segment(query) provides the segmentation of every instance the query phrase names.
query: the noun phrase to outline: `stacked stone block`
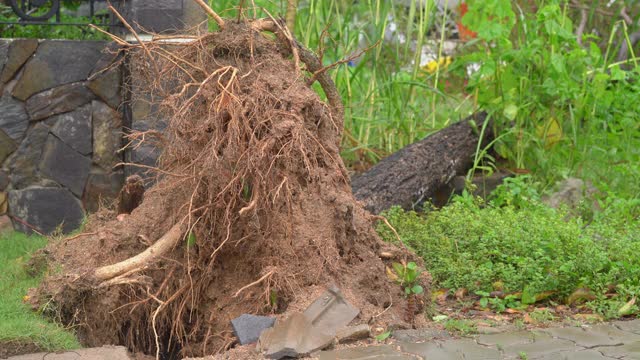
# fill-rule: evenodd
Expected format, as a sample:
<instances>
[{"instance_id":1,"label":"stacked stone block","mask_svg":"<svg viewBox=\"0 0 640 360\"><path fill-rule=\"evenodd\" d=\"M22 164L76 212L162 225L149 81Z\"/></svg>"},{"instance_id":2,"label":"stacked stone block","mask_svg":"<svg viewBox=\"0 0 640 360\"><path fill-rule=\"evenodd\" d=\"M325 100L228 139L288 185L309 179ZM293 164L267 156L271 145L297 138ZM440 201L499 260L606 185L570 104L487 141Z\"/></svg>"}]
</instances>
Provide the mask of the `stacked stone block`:
<instances>
[{"instance_id":1,"label":"stacked stone block","mask_svg":"<svg viewBox=\"0 0 640 360\"><path fill-rule=\"evenodd\" d=\"M7 212L17 230L29 233L35 231L46 234L59 230L67 232L77 229L87 212L95 211L101 203L114 198L121 187L124 175L123 170L115 165L124 161L124 155L119 151L123 144L122 137L123 120L119 110L122 102L121 87L121 71L114 49L104 41L24 40L0 40L0 201L5 201L4 206L0 206L0 212Z\"/></svg>"}]
</instances>

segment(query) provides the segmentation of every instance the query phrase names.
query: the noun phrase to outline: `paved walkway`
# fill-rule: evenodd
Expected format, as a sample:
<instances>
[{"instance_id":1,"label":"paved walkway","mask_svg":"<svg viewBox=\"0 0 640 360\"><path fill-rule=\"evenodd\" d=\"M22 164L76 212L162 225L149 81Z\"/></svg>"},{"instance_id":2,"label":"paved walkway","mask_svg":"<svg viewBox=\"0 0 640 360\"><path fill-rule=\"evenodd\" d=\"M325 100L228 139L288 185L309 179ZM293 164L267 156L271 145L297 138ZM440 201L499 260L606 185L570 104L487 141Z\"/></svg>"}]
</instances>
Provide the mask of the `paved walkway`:
<instances>
[{"instance_id":1,"label":"paved walkway","mask_svg":"<svg viewBox=\"0 0 640 360\"><path fill-rule=\"evenodd\" d=\"M590 326L553 328L480 335L468 338L454 339L442 331L424 330L399 331L394 334L395 344L349 348L318 353L319 360L486 360L511 359L532 360L536 359L555 360L567 360L640 359L640 319L629 321L621 321ZM32 354L8 358L12 360L72 360L78 359L97 360L127 360L132 359L124 347L106 346L101 348L83 349L58 354L52 353Z\"/></svg>"},{"instance_id":2,"label":"paved walkway","mask_svg":"<svg viewBox=\"0 0 640 360\"><path fill-rule=\"evenodd\" d=\"M424 342L415 342L416 337L401 332L399 336L393 335L399 340L396 344L345 349L320 352L319 360L437 360L480 360L513 359L531 360L535 359L560 360L640 359L640 319L588 326L540 329L529 331L519 331L496 334L480 335L471 338L453 339L423 338Z\"/></svg>"}]
</instances>

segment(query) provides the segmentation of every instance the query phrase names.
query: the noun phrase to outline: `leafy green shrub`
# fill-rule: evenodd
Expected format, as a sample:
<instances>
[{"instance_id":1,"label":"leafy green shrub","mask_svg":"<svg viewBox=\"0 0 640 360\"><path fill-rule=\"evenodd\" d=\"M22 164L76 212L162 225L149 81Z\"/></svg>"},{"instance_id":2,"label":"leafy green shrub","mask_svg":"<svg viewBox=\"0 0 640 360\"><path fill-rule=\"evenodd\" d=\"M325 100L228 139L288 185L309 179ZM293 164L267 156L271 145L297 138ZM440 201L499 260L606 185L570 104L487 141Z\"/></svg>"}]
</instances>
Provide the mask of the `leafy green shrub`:
<instances>
[{"instance_id":1,"label":"leafy green shrub","mask_svg":"<svg viewBox=\"0 0 640 360\"><path fill-rule=\"evenodd\" d=\"M638 151L640 108L628 106L640 101L640 85L636 80L640 75L637 62L632 62L633 68L625 72L615 60L616 50L615 37L624 38L625 28L612 23L612 35L602 48L598 45L599 39L588 36L581 45L574 33L573 21L569 18L568 2L548 1L542 3L536 13L529 13L509 0L469 0L469 11L462 20L464 24L478 33L477 47L468 45L468 55L457 58L456 67L461 68L471 63L479 64L479 70L469 78L469 92L474 93L478 106L491 114L499 136L494 148L501 157L508 159L511 165L534 170L538 177L551 184L565 176L577 176L590 179L595 183L605 180L623 188L633 187L638 183L621 168L610 174L609 169L618 165L639 163L640 159Z\"/></svg>"}]
</instances>

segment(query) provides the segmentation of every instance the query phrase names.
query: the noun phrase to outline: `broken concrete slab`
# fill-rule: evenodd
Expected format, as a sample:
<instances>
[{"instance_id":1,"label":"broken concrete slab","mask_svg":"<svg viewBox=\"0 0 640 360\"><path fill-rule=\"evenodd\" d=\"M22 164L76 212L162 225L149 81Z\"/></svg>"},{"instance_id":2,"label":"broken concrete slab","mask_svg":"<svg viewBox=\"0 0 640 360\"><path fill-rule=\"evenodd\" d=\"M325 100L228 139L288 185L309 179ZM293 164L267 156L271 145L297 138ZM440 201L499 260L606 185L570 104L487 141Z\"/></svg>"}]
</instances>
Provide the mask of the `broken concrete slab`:
<instances>
[{"instance_id":1,"label":"broken concrete slab","mask_svg":"<svg viewBox=\"0 0 640 360\"><path fill-rule=\"evenodd\" d=\"M325 329L329 332L334 332L346 326L359 314L359 310L349 303L344 298L340 290L336 286L332 286L324 293L305 310L304 315L311 320L313 326L320 329Z\"/></svg>"},{"instance_id":2,"label":"broken concrete slab","mask_svg":"<svg viewBox=\"0 0 640 360\"><path fill-rule=\"evenodd\" d=\"M345 300L340 290L336 286L332 286L317 299L302 313L294 313L283 322L279 322L272 328L265 330L259 338L258 349L263 352L267 358L279 359L283 357L299 357L325 348L332 344L338 331L344 328L359 314L359 310Z\"/></svg>"},{"instance_id":3,"label":"broken concrete slab","mask_svg":"<svg viewBox=\"0 0 640 360\"><path fill-rule=\"evenodd\" d=\"M271 317L259 316L247 314L244 314L231 321L234 333L241 345L253 343L257 341L263 331L273 326L275 322L275 318Z\"/></svg>"},{"instance_id":4,"label":"broken concrete slab","mask_svg":"<svg viewBox=\"0 0 640 360\"><path fill-rule=\"evenodd\" d=\"M275 326L264 331L260 337L257 348L263 352L265 357L271 359L280 359L286 357L300 357L325 348L330 345L333 341L335 333L323 333L320 329L313 326L311 321L308 317L301 313L294 313L283 322L278 322Z\"/></svg>"},{"instance_id":5,"label":"broken concrete slab","mask_svg":"<svg viewBox=\"0 0 640 360\"><path fill-rule=\"evenodd\" d=\"M345 343L365 339L369 337L371 332L369 325L365 324L361 324L356 326L350 326L340 329L336 334L335 338L338 343Z\"/></svg>"}]
</instances>

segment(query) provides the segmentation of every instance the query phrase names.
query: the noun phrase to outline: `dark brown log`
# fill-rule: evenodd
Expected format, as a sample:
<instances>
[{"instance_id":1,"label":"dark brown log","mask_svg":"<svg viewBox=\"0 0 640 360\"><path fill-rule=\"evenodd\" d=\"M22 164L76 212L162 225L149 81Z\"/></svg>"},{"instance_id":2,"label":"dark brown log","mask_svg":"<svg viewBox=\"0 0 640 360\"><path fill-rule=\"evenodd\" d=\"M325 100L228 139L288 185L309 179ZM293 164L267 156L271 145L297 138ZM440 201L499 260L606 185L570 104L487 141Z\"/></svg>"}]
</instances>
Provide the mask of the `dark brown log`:
<instances>
[{"instance_id":1,"label":"dark brown log","mask_svg":"<svg viewBox=\"0 0 640 360\"><path fill-rule=\"evenodd\" d=\"M364 203L367 210L375 214L385 210L394 205L399 205L406 209L412 209L426 200L434 196L437 190L450 181L454 176L464 174L473 164L473 160L477 147L481 128L487 116L483 111L432 134L420 141L410 145L382 160L365 173L355 176L352 180L352 189L356 198ZM487 143L493 139L489 125L484 135L483 144ZM470 126L470 120L474 120L476 127Z\"/></svg>"}]
</instances>

